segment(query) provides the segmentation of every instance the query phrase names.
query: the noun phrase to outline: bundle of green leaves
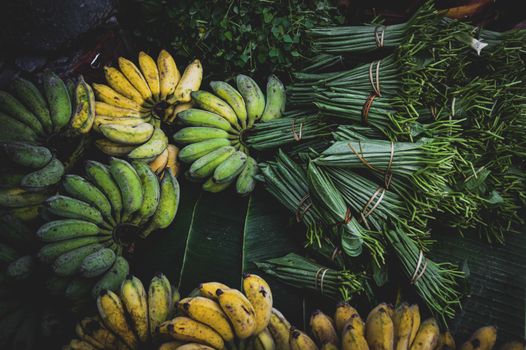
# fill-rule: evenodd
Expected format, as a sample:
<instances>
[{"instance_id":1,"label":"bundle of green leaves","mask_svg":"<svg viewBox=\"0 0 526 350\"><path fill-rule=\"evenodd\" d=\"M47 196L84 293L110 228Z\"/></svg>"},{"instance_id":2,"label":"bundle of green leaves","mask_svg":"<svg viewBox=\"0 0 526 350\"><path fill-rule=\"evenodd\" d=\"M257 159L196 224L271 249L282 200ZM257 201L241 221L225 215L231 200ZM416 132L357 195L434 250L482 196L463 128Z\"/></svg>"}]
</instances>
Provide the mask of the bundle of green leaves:
<instances>
[{"instance_id":1,"label":"bundle of green leaves","mask_svg":"<svg viewBox=\"0 0 526 350\"><path fill-rule=\"evenodd\" d=\"M204 65L206 74L231 75L241 72L257 72L258 75L265 76L272 72L288 72L292 67L296 67L306 43L303 39L304 31L315 27L340 24L344 21L330 0L313 0L309 1L289 0L270 1L266 0L253 1L185 0L174 2L159 0L131 0L136 13L134 17L139 21L133 23L137 37L158 48L172 47L179 55L187 58L200 57Z\"/></svg>"}]
</instances>

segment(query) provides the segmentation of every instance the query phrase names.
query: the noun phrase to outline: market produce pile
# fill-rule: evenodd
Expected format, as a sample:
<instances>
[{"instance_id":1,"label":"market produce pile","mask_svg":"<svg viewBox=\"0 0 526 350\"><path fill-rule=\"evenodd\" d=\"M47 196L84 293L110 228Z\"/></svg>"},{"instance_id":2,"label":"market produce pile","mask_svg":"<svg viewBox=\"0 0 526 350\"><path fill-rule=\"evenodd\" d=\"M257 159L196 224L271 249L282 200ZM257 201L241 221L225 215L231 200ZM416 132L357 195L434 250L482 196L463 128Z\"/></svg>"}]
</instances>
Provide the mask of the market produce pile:
<instances>
[{"instance_id":1,"label":"market produce pile","mask_svg":"<svg viewBox=\"0 0 526 350\"><path fill-rule=\"evenodd\" d=\"M311 45L310 59L303 71L295 73L292 84L288 88L288 113L298 116L312 115L329 127L331 132L279 152L274 160L263 162L260 167L267 190L307 226L306 245L319 261L306 263L304 258L294 254L257 263L263 270L296 287L314 289L337 300L339 294L346 299L373 286L384 286L391 274L387 262L398 261L399 268L438 317L452 317L460 303L461 291L458 282L464 274L453 264L432 261L429 254L433 239L440 239L440 230L456 231L460 234L477 234L487 241L504 241L506 232L515 232L523 221L519 210L524 207L526 185L524 136L526 116L525 90L521 80L526 77L524 49L526 30L497 33L445 18L434 7L433 2L426 2L407 22L395 25L378 24L329 28L316 28L308 31ZM371 62L363 54L372 52L381 58Z\"/></svg>"}]
</instances>

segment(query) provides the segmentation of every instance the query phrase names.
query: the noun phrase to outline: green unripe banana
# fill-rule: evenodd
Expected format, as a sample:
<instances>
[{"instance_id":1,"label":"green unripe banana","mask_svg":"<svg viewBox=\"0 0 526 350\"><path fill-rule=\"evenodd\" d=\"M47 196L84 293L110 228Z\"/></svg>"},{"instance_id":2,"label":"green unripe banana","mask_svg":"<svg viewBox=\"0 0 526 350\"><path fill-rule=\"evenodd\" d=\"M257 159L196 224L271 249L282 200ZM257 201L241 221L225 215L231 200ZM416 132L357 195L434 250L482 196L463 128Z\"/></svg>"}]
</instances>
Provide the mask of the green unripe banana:
<instances>
[{"instance_id":1,"label":"green unripe banana","mask_svg":"<svg viewBox=\"0 0 526 350\"><path fill-rule=\"evenodd\" d=\"M116 258L115 252L111 249L107 248L103 248L87 256L82 262L80 269L82 276L89 278L95 277L100 275L106 272L109 268L113 266Z\"/></svg>"},{"instance_id":2,"label":"green unripe banana","mask_svg":"<svg viewBox=\"0 0 526 350\"><path fill-rule=\"evenodd\" d=\"M29 255L25 255L13 261L7 266L6 271L6 275L16 280L22 280L28 278L30 274L34 271L35 266L35 262L33 256Z\"/></svg>"},{"instance_id":3,"label":"green unripe banana","mask_svg":"<svg viewBox=\"0 0 526 350\"><path fill-rule=\"evenodd\" d=\"M43 83L45 95L48 103L51 117L55 131L58 131L68 124L70 120L72 112L71 100L66 86L60 77L50 70L46 70L43 75Z\"/></svg>"},{"instance_id":4,"label":"green unripe banana","mask_svg":"<svg viewBox=\"0 0 526 350\"><path fill-rule=\"evenodd\" d=\"M199 179L205 178L211 175L217 167L231 155L235 152L235 148L231 146L226 146L215 150L202 157L197 160L190 166L189 173L192 178Z\"/></svg>"},{"instance_id":5,"label":"green unripe banana","mask_svg":"<svg viewBox=\"0 0 526 350\"><path fill-rule=\"evenodd\" d=\"M104 164L91 160L86 162L85 166L86 174L90 181L101 190L109 201L112 207L113 214L117 222L120 222L122 207L122 197L118 185L114 180L108 168Z\"/></svg>"},{"instance_id":6,"label":"green unripe banana","mask_svg":"<svg viewBox=\"0 0 526 350\"><path fill-rule=\"evenodd\" d=\"M45 245L38 251L38 256L42 262L51 263L57 258L63 254L78 248L97 243L101 244L109 239L108 237L91 236L89 237L84 237L71 239L52 243Z\"/></svg>"},{"instance_id":7,"label":"green unripe banana","mask_svg":"<svg viewBox=\"0 0 526 350\"><path fill-rule=\"evenodd\" d=\"M59 195L55 195L55 196L48 198L45 203L46 207L52 214L66 218L85 220L97 224L103 224L103 219L102 214L96 209L85 202L70 197Z\"/></svg>"},{"instance_id":8,"label":"green unripe banana","mask_svg":"<svg viewBox=\"0 0 526 350\"><path fill-rule=\"evenodd\" d=\"M271 75L268 80L267 85L266 103L264 111L260 121L265 122L278 118L280 118L285 110L286 96L285 89L282 83L275 75Z\"/></svg>"},{"instance_id":9,"label":"green unripe banana","mask_svg":"<svg viewBox=\"0 0 526 350\"><path fill-rule=\"evenodd\" d=\"M137 172L141 180L144 195L143 196L143 202L132 223L139 224L146 222L155 213L159 203L161 192L159 181L155 174L145 162L134 162L133 165Z\"/></svg>"},{"instance_id":10,"label":"green unripe banana","mask_svg":"<svg viewBox=\"0 0 526 350\"><path fill-rule=\"evenodd\" d=\"M64 174L64 167L61 161L53 157L47 165L40 169L32 172L26 175L21 181L21 186L25 187L34 188L38 188L50 186L58 183Z\"/></svg>"},{"instance_id":11,"label":"green unripe banana","mask_svg":"<svg viewBox=\"0 0 526 350\"><path fill-rule=\"evenodd\" d=\"M167 228L173 221L177 212L180 198L180 189L179 184L175 176L170 172L166 172L161 182L161 191L159 204L147 228L143 231L142 236L145 237L155 230Z\"/></svg>"},{"instance_id":12,"label":"green unripe banana","mask_svg":"<svg viewBox=\"0 0 526 350\"><path fill-rule=\"evenodd\" d=\"M199 127L205 127L216 128L227 131L232 131L234 130L229 122L222 117L214 113L200 109L196 109L192 108L181 112L177 115L177 120L183 124L188 126Z\"/></svg>"},{"instance_id":13,"label":"green unripe banana","mask_svg":"<svg viewBox=\"0 0 526 350\"><path fill-rule=\"evenodd\" d=\"M124 257L118 256L115 260L113 265L99 280L93 287L91 291L92 297L96 298L103 290L110 290L114 291L118 289L125 278L129 272L129 267L128 263Z\"/></svg>"},{"instance_id":14,"label":"green unripe banana","mask_svg":"<svg viewBox=\"0 0 526 350\"><path fill-rule=\"evenodd\" d=\"M215 182L211 176L202 186L202 189L208 192L215 193L220 192L224 190L229 186L231 185L233 181L232 180L228 182L218 183Z\"/></svg>"},{"instance_id":15,"label":"green unripe banana","mask_svg":"<svg viewBox=\"0 0 526 350\"><path fill-rule=\"evenodd\" d=\"M130 159L146 159L158 156L160 154L165 150L168 144L168 138L162 130L161 128L156 127L154 130L152 135L148 141L141 145L137 147L127 155Z\"/></svg>"},{"instance_id":16,"label":"green unripe banana","mask_svg":"<svg viewBox=\"0 0 526 350\"><path fill-rule=\"evenodd\" d=\"M254 190L256 182L255 177L258 172L258 166L256 161L252 157L248 157L244 168L238 177L236 183L236 192L241 195L248 195Z\"/></svg>"},{"instance_id":17,"label":"green unripe banana","mask_svg":"<svg viewBox=\"0 0 526 350\"><path fill-rule=\"evenodd\" d=\"M265 97L259 86L257 84L253 79L245 75L240 74L236 78L236 82L237 88L244 100L247 108L247 112L248 128L252 127L256 120L258 120L262 115L264 111L265 105Z\"/></svg>"},{"instance_id":18,"label":"green unripe banana","mask_svg":"<svg viewBox=\"0 0 526 350\"><path fill-rule=\"evenodd\" d=\"M194 143L207 140L214 139L228 139L229 135L227 131L216 128L204 127L186 127L176 132L173 136L173 138L176 142L184 144Z\"/></svg>"},{"instance_id":19,"label":"green unripe banana","mask_svg":"<svg viewBox=\"0 0 526 350\"><path fill-rule=\"evenodd\" d=\"M88 297L92 288L93 282L92 280L83 278L75 278L70 280L64 292L65 297L71 300L77 300Z\"/></svg>"},{"instance_id":20,"label":"green unripe banana","mask_svg":"<svg viewBox=\"0 0 526 350\"><path fill-rule=\"evenodd\" d=\"M10 160L13 163L18 165L35 169L40 169L49 163L52 158L52 154L48 148L40 146L37 146L21 142L3 142L0 147L3 156Z\"/></svg>"},{"instance_id":21,"label":"green unripe banana","mask_svg":"<svg viewBox=\"0 0 526 350\"><path fill-rule=\"evenodd\" d=\"M0 242L0 263L5 264L7 264L15 260L20 257L20 256L16 249L13 248L7 245Z\"/></svg>"},{"instance_id":22,"label":"green unripe banana","mask_svg":"<svg viewBox=\"0 0 526 350\"><path fill-rule=\"evenodd\" d=\"M247 111L245 102L239 91L238 91L228 83L221 81L213 81L209 84L215 94L227 102L232 108L235 112L238 118L241 123L242 128L246 128L247 124Z\"/></svg>"},{"instance_id":23,"label":"green unripe banana","mask_svg":"<svg viewBox=\"0 0 526 350\"><path fill-rule=\"evenodd\" d=\"M103 248L102 244L97 243L92 244L80 247L67 252L59 256L52 264L52 268L55 273L60 276L71 276L79 272L83 261L86 257L93 253L102 249Z\"/></svg>"},{"instance_id":24,"label":"green unripe banana","mask_svg":"<svg viewBox=\"0 0 526 350\"><path fill-rule=\"evenodd\" d=\"M38 137L34 130L25 124L18 120L4 113L0 112L0 124L3 126L0 129L0 140L5 141L17 141L29 143L37 143Z\"/></svg>"},{"instance_id":25,"label":"green unripe banana","mask_svg":"<svg viewBox=\"0 0 526 350\"><path fill-rule=\"evenodd\" d=\"M17 76L11 83L10 87L20 101L25 104L28 108L39 120L47 133L51 133L53 130L53 125L47 103L37 87L32 82Z\"/></svg>"},{"instance_id":26,"label":"green unripe banana","mask_svg":"<svg viewBox=\"0 0 526 350\"><path fill-rule=\"evenodd\" d=\"M42 225L38 230L36 234L39 239L44 242L53 242L75 238L101 235L101 229L94 223L86 221L74 219L63 219L61 220L49 221Z\"/></svg>"},{"instance_id":27,"label":"green unripe banana","mask_svg":"<svg viewBox=\"0 0 526 350\"><path fill-rule=\"evenodd\" d=\"M112 216L112 208L110 202L102 192L94 185L80 176L76 175L65 175L62 185L65 191L74 198L85 202L89 204L100 211L103 216L108 220L108 222L114 225L115 221Z\"/></svg>"},{"instance_id":28,"label":"green unripe banana","mask_svg":"<svg viewBox=\"0 0 526 350\"><path fill-rule=\"evenodd\" d=\"M191 163L209 153L221 147L228 146L231 144L230 140L218 138L219 139L212 139L190 144L186 146L181 149L178 156L181 161L187 163Z\"/></svg>"},{"instance_id":29,"label":"green unripe banana","mask_svg":"<svg viewBox=\"0 0 526 350\"><path fill-rule=\"evenodd\" d=\"M111 158L110 163L110 172L113 178L119 187L122 199L123 211L122 216L122 220L125 221L142 206L143 198L143 190L141 181L136 171L131 164L123 160L116 158Z\"/></svg>"},{"instance_id":30,"label":"green unripe banana","mask_svg":"<svg viewBox=\"0 0 526 350\"><path fill-rule=\"evenodd\" d=\"M191 96L193 101L200 107L205 110L212 112L219 115L229 122L233 126L239 129L239 125L237 116L235 112L228 103L211 93L206 91L199 90L191 92Z\"/></svg>"},{"instance_id":31,"label":"green unripe banana","mask_svg":"<svg viewBox=\"0 0 526 350\"><path fill-rule=\"evenodd\" d=\"M0 188L0 205L6 207L15 208L19 208L33 206L42 203L49 196L51 192L47 189L34 191L32 190L30 191L20 187L14 187L12 188Z\"/></svg>"},{"instance_id":32,"label":"green unripe banana","mask_svg":"<svg viewBox=\"0 0 526 350\"><path fill-rule=\"evenodd\" d=\"M229 183L233 181L237 175L239 175L243 169L247 160L247 155L240 151L236 151L216 168L213 175L213 181L218 184Z\"/></svg>"},{"instance_id":33,"label":"green unripe banana","mask_svg":"<svg viewBox=\"0 0 526 350\"><path fill-rule=\"evenodd\" d=\"M45 133L42 125L36 116L23 105L23 104L10 94L6 92L0 90L0 111L1 111L23 123L27 126L31 128L36 134L44 137Z\"/></svg>"}]
</instances>

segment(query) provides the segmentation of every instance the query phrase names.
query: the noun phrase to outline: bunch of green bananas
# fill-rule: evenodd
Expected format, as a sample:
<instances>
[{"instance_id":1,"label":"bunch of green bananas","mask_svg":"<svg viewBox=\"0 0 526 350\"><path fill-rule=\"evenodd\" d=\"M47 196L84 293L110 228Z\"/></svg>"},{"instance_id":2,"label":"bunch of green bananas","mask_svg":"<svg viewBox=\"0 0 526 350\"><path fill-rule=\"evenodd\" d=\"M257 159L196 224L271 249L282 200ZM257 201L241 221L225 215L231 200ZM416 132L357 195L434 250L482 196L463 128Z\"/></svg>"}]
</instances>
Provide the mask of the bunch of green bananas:
<instances>
[{"instance_id":1,"label":"bunch of green bananas","mask_svg":"<svg viewBox=\"0 0 526 350\"><path fill-rule=\"evenodd\" d=\"M244 141L245 136L258 121L263 123L281 117L285 107L285 93L284 86L278 78L271 74L268 80L266 97L253 79L244 75L237 75L236 80L237 89L225 82L217 81L209 83L214 93L203 91L191 92L192 101L200 108L190 108L177 114L176 122L185 126L173 135L174 140L178 143L185 145L179 152L179 159L185 163L191 163L187 176L191 180L207 180L203 185L203 189L212 192L220 192L235 182L238 194L246 195L254 189L255 179L258 169L255 159L249 156L249 150Z\"/></svg>"},{"instance_id":2,"label":"bunch of green bananas","mask_svg":"<svg viewBox=\"0 0 526 350\"><path fill-rule=\"evenodd\" d=\"M161 181L144 162L130 162L112 157L108 166L95 161L87 161L85 167L85 177L74 175L65 175L61 185L64 194L55 195L45 200L42 216L48 221L38 229L37 236L44 244L37 254L41 261L50 264L56 276L50 284L56 294L62 294L71 299L79 299L91 294L95 298L102 289L115 290L129 273L128 261L121 255L134 247L135 238L148 236L152 231L168 227L174 219L178 207L180 191L177 179L168 171Z\"/></svg>"},{"instance_id":3,"label":"bunch of green bananas","mask_svg":"<svg viewBox=\"0 0 526 350\"><path fill-rule=\"evenodd\" d=\"M48 189L59 182L64 172L64 167L62 163L47 147L50 139L57 135L67 135L68 126L78 113L72 114L72 105L69 91L63 80L51 71L45 71L42 76L42 91L30 81L20 77L14 78L9 87L10 92L0 91L0 122L2 126L0 130L0 158L5 166L0 171L0 206L11 208L22 208L34 206L42 202L49 194Z\"/></svg>"},{"instance_id":4,"label":"bunch of green bananas","mask_svg":"<svg viewBox=\"0 0 526 350\"><path fill-rule=\"evenodd\" d=\"M318 309L313 313L310 320L311 331L314 340L304 333L298 330L291 330L290 349L296 349L315 350L319 349L334 350L429 350L456 350L456 343L451 333L447 331L441 333L438 324L433 317L422 321L418 305L410 305L402 302L395 310L391 305L381 303L371 310L365 322L361 318L357 310L347 303L338 303L333 319ZM472 350L477 349L490 350L494 347L497 336L497 329L492 326L485 326L475 331L468 341L461 346L460 350ZM524 350L524 343L518 342L511 342L504 345L501 349L514 350Z\"/></svg>"},{"instance_id":5,"label":"bunch of green bananas","mask_svg":"<svg viewBox=\"0 0 526 350\"><path fill-rule=\"evenodd\" d=\"M203 72L201 64L198 59L188 65L182 75L178 70L175 60L167 51L162 50L156 61L144 52L140 52L138 59L139 68L131 61L122 57L117 60L119 68L109 67L104 68L107 85L94 83L92 85L96 96L94 128L103 137L95 141L98 148L108 155L123 157L150 162L160 155L167 149L168 139L161 127L161 119L168 123L174 119L174 111L186 108L191 99L190 92L198 90L201 83Z\"/></svg>"},{"instance_id":6,"label":"bunch of green bananas","mask_svg":"<svg viewBox=\"0 0 526 350\"><path fill-rule=\"evenodd\" d=\"M1 228L0 233L0 349L34 349L37 343L42 344L45 338L55 336L60 329L60 321L57 310L53 310L50 306L49 296L44 293L44 288L37 276L40 271L36 271L38 267L33 254L35 249L34 230L11 213L3 213L0 219Z\"/></svg>"},{"instance_id":7,"label":"bunch of green bananas","mask_svg":"<svg viewBox=\"0 0 526 350\"><path fill-rule=\"evenodd\" d=\"M75 330L78 339L71 340L63 349L127 349L143 349L150 348L159 341L157 328L165 321L174 316L176 304L179 300L179 294L176 288L172 287L165 275L158 273L151 281L147 291L141 280L129 274L120 286L120 290L116 292L109 290L102 290L97 299L98 316L86 317L77 324Z\"/></svg>"}]
</instances>

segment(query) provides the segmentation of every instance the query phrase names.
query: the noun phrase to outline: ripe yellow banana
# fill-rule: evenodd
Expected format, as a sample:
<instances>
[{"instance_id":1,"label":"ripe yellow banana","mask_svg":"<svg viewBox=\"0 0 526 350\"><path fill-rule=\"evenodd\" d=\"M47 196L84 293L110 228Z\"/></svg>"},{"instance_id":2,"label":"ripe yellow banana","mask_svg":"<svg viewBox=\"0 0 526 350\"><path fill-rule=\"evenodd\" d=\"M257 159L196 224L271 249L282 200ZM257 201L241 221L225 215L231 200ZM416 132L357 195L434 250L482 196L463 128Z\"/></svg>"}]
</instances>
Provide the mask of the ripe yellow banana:
<instances>
[{"instance_id":1,"label":"ripe yellow banana","mask_svg":"<svg viewBox=\"0 0 526 350\"><path fill-rule=\"evenodd\" d=\"M168 101L169 103L173 103L177 102L182 103L187 103L191 101L191 92L199 90L202 81L203 75L203 69L200 61L196 59L186 67L180 80L174 92L172 97Z\"/></svg>"},{"instance_id":2,"label":"ripe yellow banana","mask_svg":"<svg viewBox=\"0 0 526 350\"><path fill-rule=\"evenodd\" d=\"M145 102L141 94L131 84L121 72L117 69L113 67L104 67L104 71L106 80L111 87L117 92L141 105Z\"/></svg>"},{"instance_id":3,"label":"ripe yellow banana","mask_svg":"<svg viewBox=\"0 0 526 350\"><path fill-rule=\"evenodd\" d=\"M311 316L310 321L310 325L312 333L314 337L318 344L330 343L338 346L339 342L339 338L333 323L332 319L320 310L315 310Z\"/></svg>"},{"instance_id":4,"label":"ripe yellow banana","mask_svg":"<svg viewBox=\"0 0 526 350\"><path fill-rule=\"evenodd\" d=\"M98 132L100 132L100 126L107 124L116 124L130 126L135 126L147 122L144 118L130 117L122 117L118 118L102 116L96 115L93 125L93 129Z\"/></svg>"},{"instance_id":5,"label":"ripe yellow banana","mask_svg":"<svg viewBox=\"0 0 526 350\"><path fill-rule=\"evenodd\" d=\"M123 108L135 110L139 111L142 107L134 101L124 96L116 91L112 88L106 85L102 84L92 83L93 89L98 100L106 103L111 105Z\"/></svg>"},{"instance_id":6,"label":"ripe yellow banana","mask_svg":"<svg viewBox=\"0 0 526 350\"><path fill-rule=\"evenodd\" d=\"M455 350L456 348L456 344L454 339L450 331L446 331L440 335L440 339L439 341L440 345L441 346L436 349L443 350ZM522 350L524 349L519 349Z\"/></svg>"},{"instance_id":7,"label":"ripe yellow banana","mask_svg":"<svg viewBox=\"0 0 526 350\"><path fill-rule=\"evenodd\" d=\"M240 127L237 116L233 109L224 101L211 93L204 91L200 90L198 91L191 92L191 96L197 105L203 109L221 116L229 122L233 127L234 125L238 130Z\"/></svg>"},{"instance_id":8,"label":"ripe yellow banana","mask_svg":"<svg viewBox=\"0 0 526 350\"><path fill-rule=\"evenodd\" d=\"M128 347L122 343L122 342L116 335L105 327L101 320L97 317L89 317L80 321L79 325L85 335L89 335L90 339L92 339L98 343L103 345L102 349L116 349ZM78 332L77 335L83 339Z\"/></svg>"},{"instance_id":9,"label":"ripe yellow banana","mask_svg":"<svg viewBox=\"0 0 526 350\"><path fill-rule=\"evenodd\" d=\"M101 101L95 101L95 114L97 115L117 118L122 117L140 117L146 115L138 111L115 106Z\"/></svg>"},{"instance_id":10,"label":"ripe yellow banana","mask_svg":"<svg viewBox=\"0 0 526 350\"><path fill-rule=\"evenodd\" d=\"M150 334L154 335L157 327L168 318L172 311L173 304L172 303L172 297L171 286L168 280L164 274L158 273L151 281L148 292L148 309Z\"/></svg>"},{"instance_id":11,"label":"ripe yellow banana","mask_svg":"<svg viewBox=\"0 0 526 350\"><path fill-rule=\"evenodd\" d=\"M362 331L354 327L350 319L343 328L342 333L342 350L369 350L369 347Z\"/></svg>"},{"instance_id":12,"label":"ripe yellow banana","mask_svg":"<svg viewBox=\"0 0 526 350\"><path fill-rule=\"evenodd\" d=\"M152 93L150 89L146 80L137 66L131 61L123 57L119 57L118 61L119 67L121 71L130 82L137 90L146 101L153 102L152 97Z\"/></svg>"},{"instance_id":13,"label":"ripe yellow banana","mask_svg":"<svg viewBox=\"0 0 526 350\"><path fill-rule=\"evenodd\" d=\"M84 80L82 76L81 76L75 90L76 108L71 119L71 124L72 128L83 134L84 134L90 131L92 127L96 113L95 108L95 102L93 90L91 88Z\"/></svg>"},{"instance_id":14,"label":"ripe yellow banana","mask_svg":"<svg viewBox=\"0 0 526 350\"><path fill-rule=\"evenodd\" d=\"M348 322L352 320L352 325L355 330L360 334L364 335L364 323L356 309L346 302L340 302L336 307L334 318L336 329L339 335L341 334L345 326Z\"/></svg>"},{"instance_id":15,"label":"ripe yellow banana","mask_svg":"<svg viewBox=\"0 0 526 350\"><path fill-rule=\"evenodd\" d=\"M115 142L127 145L137 145L142 144L149 140L152 135L154 131L154 127L148 123L142 123L137 125L132 126L115 124L108 124L100 125L100 130L105 137L114 142Z\"/></svg>"},{"instance_id":16,"label":"ripe yellow banana","mask_svg":"<svg viewBox=\"0 0 526 350\"><path fill-rule=\"evenodd\" d=\"M217 332L222 337L224 341L229 342L234 339L234 333L227 317L219 305L213 300L203 297L195 297L193 298L186 298L181 300L178 304L178 308L189 317L208 326Z\"/></svg>"},{"instance_id":17,"label":"ripe yellow banana","mask_svg":"<svg viewBox=\"0 0 526 350\"><path fill-rule=\"evenodd\" d=\"M140 51L138 59L140 68L147 82L151 92L154 100L157 101L159 100L160 90L160 83L159 72L155 60L150 56L144 52Z\"/></svg>"},{"instance_id":18,"label":"ripe yellow banana","mask_svg":"<svg viewBox=\"0 0 526 350\"><path fill-rule=\"evenodd\" d=\"M233 289L225 289L227 290L218 289L216 293L220 305L224 312L230 320L231 323L238 338L245 339L253 335L257 325L256 324L255 310L250 302L240 291Z\"/></svg>"},{"instance_id":19,"label":"ripe yellow banana","mask_svg":"<svg viewBox=\"0 0 526 350\"><path fill-rule=\"evenodd\" d=\"M128 276L122 283L120 292L121 298L135 332L141 342L144 343L148 340L149 331L148 320L148 309L146 292L142 283L139 279L134 276Z\"/></svg>"},{"instance_id":20,"label":"ripe yellow banana","mask_svg":"<svg viewBox=\"0 0 526 350\"><path fill-rule=\"evenodd\" d=\"M494 346L496 341L497 335L497 331L496 327L492 326L486 326L478 329L474 332L468 341L461 346L461 350L491 350ZM418 339L418 335L415 341L415 343Z\"/></svg>"},{"instance_id":21,"label":"ripe yellow banana","mask_svg":"<svg viewBox=\"0 0 526 350\"><path fill-rule=\"evenodd\" d=\"M165 167L168 171L171 171L176 178L179 172L179 163L177 159L179 153L179 149L174 145L170 144L167 146L168 154L168 158L167 163Z\"/></svg>"},{"instance_id":22,"label":"ripe yellow banana","mask_svg":"<svg viewBox=\"0 0 526 350\"><path fill-rule=\"evenodd\" d=\"M108 290L104 290L97 299L97 305L99 313L105 325L111 330L121 337L124 342L133 349L137 348L138 344L137 340L130 326L127 322L124 307L119 297L113 292Z\"/></svg>"},{"instance_id":23,"label":"ripe yellow banana","mask_svg":"<svg viewBox=\"0 0 526 350\"><path fill-rule=\"evenodd\" d=\"M193 320L187 317L177 317L169 321L164 322L160 327L160 332L163 333L168 332L174 339L179 340L204 344L219 350L224 349L224 342L220 335L211 328L199 322Z\"/></svg>"},{"instance_id":24,"label":"ripe yellow banana","mask_svg":"<svg viewBox=\"0 0 526 350\"><path fill-rule=\"evenodd\" d=\"M409 343L410 347L412 345L420 327L421 322L421 318L418 305L414 304L409 307L412 317L412 327L410 339Z\"/></svg>"},{"instance_id":25,"label":"ripe yellow banana","mask_svg":"<svg viewBox=\"0 0 526 350\"><path fill-rule=\"evenodd\" d=\"M274 350L276 349L276 345L273 338L268 329L265 329L262 331L253 338L253 344L254 350Z\"/></svg>"},{"instance_id":26,"label":"ripe yellow banana","mask_svg":"<svg viewBox=\"0 0 526 350\"><path fill-rule=\"evenodd\" d=\"M218 299L216 293L217 290L220 289L225 290L230 289L227 285L217 282L208 282L204 283L199 284L199 290L201 295L208 298L215 300L217 300Z\"/></svg>"},{"instance_id":27,"label":"ripe yellow banana","mask_svg":"<svg viewBox=\"0 0 526 350\"><path fill-rule=\"evenodd\" d=\"M258 334L266 328L270 320L273 304L272 292L266 281L259 276L254 274L245 274L243 277L243 291L255 310L256 325L254 333Z\"/></svg>"},{"instance_id":28,"label":"ripe yellow banana","mask_svg":"<svg viewBox=\"0 0 526 350\"><path fill-rule=\"evenodd\" d=\"M150 169L157 174L159 174L163 171L166 166L168 162L168 147L151 162L149 164Z\"/></svg>"},{"instance_id":29,"label":"ripe yellow banana","mask_svg":"<svg viewBox=\"0 0 526 350\"><path fill-rule=\"evenodd\" d=\"M104 349L105 344L103 344L98 340L94 338L89 334L87 333L85 329L82 325L82 321L76 324L75 331L76 334L80 339L89 343L93 346L98 349Z\"/></svg>"},{"instance_id":30,"label":"ripe yellow banana","mask_svg":"<svg viewBox=\"0 0 526 350\"><path fill-rule=\"evenodd\" d=\"M318 350L318 348L313 340L307 335L299 330L292 327L290 331L290 335L289 346L291 350Z\"/></svg>"},{"instance_id":31,"label":"ripe yellow banana","mask_svg":"<svg viewBox=\"0 0 526 350\"><path fill-rule=\"evenodd\" d=\"M326 344L322 344L320 349L323 350L337 350L341 349L339 347L334 345L331 343L324 343Z\"/></svg>"},{"instance_id":32,"label":"ripe yellow banana","mask_svg":"<svg viewBox=\"0 0 526 350\"><path fill-rule=\"evenodd\" d=\"M408 350L411 344L409 343L411 335L412 329L413 319L412 314L407 303L403 303L395 310L395 314L393 318L395 341L395 350Z\"/></svg>"},{"instance_id":33,"label":"ripe yellow banana","mask_svg":"<svg viewBox=\"0 0 526 350\"><path fill-rule=\"evenodd\" d=\"M178 347L177 350L213 350L215 349L211 347L203 344L195 343L188 343Z\"/></svg>"},{"instance_id":34,"label":"ripe yellow banana","mask_svg":"<svg viewBox=\"0 0 526 350\"><path fill-rule=\"evenodd\" d=\"M68 345L67 344L66 349L77 350L96 350L97 348L85 341L76 339L72 339Z\"/></svg>"},{"instance_id":35,"label":"ripe yellow banana","mask_svg":"<svg viewBox=\"0 0 526 350\"><path fill-rule=\"evenodd\" d=\"M274 340L276 346L276 350L288 350L289 348L290 330L291 326L287 319L277 309L273 308L272 311L268 329L272 336Z\"/></svg>"},{"instance_id":36,"label":"ripe yellow banana","mask_svg":"<svg viewBox=\"0 0 526 350\"><path fill-rule=\"evenodd\" d=\"M181 78L181 75L178 69L175 61L171 55L165 50L161 50L158 56L157 61L157 65L159 73L160 87L160 98L163 99L173 94L178 83Z\"/></svg>"},{"instance_id":37,"label":"ripe yellow banana","mask_svg":"<svg viewBox=\"0 0 526 350\"><path fill-rule=\"evenodd\" d=\"M392 320L389 314L388 306L384 302L373 309L369 314L366 321L365 332L365 336L371 350L393 350L394 346L394 329Z\"/></svg>"},{"instance_id":38,"label":"ripe yellow banana","mask_svg":"<svg viewBox=\"0 0 526 350\"><path fill-rule=\"evenodd\" d=\"M439 328L437 324L435 319L431 318L421 323L420 327L415 339L410 348L412 350L433 350L437 346L440 334Z\"/></svg>"}]
</instances>

